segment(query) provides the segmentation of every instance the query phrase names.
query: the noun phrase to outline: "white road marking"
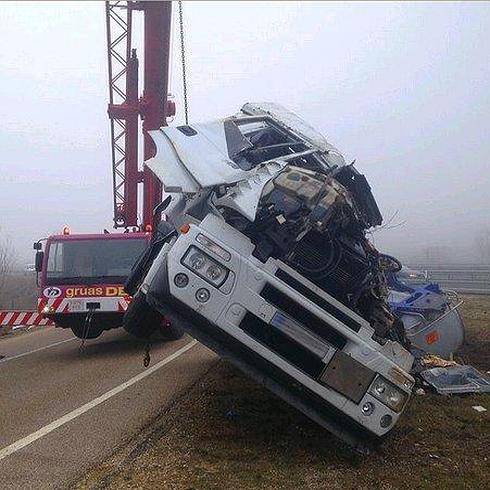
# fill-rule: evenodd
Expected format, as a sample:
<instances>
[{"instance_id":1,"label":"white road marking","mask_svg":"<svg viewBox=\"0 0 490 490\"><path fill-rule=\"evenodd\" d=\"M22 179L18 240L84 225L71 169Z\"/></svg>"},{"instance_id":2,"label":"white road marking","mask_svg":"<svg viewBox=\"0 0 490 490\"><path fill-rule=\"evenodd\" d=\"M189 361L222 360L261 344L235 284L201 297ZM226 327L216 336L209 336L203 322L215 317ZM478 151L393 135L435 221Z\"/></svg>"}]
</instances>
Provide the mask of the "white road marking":
<instances>
[{"instance_id":1,"label":"white road marking","mask_svg":"<svg viewBox=\"0 0 490 490\"><path fill-rule=\"evenodd\" d=\"M132 378L91 401L72 411L35 432L0 450L0 460L1 460L27 446L51 432L99 405L143 379L177 358L195 346L198 342L193 340L169 356Z\"/></svg>"},{"instance_id":2,"label":"white road marking","mask_svg":"<svg viewBox=\"0 0 490 490\"><path fill-rule=\"evenodd\" d=\"M0 360L0 364L20 358L37 352L42 351L61 344L75 340L77 340L77 337L71 337L71 338L61 341L42 347L23 353L9 357L3 358L5 359Z\"/></svg>"}]
</instances>

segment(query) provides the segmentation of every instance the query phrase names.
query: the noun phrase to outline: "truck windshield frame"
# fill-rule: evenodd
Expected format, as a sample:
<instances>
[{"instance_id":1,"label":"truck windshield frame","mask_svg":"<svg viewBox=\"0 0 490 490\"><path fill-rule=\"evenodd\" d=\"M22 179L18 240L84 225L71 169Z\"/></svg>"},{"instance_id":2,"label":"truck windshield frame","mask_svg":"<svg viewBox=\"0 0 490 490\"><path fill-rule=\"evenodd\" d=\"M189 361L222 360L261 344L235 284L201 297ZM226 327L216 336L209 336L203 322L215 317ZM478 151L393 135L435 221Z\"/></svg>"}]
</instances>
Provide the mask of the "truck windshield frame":
<instances>
[{"instance_id":1,"label":"truck windshield frame","mask_svg":"<svg viewBox=\"0 0 490 490\"><path fill-rule=\"evenodd\" d=\"M147 239L139 237L137 238L118 239L110 240L106 239L52 240L47 248L45 285L98 284L111 284L123 283L129 274L133 265L146 248L148 243Z\"/></svg>"}]
</instances>

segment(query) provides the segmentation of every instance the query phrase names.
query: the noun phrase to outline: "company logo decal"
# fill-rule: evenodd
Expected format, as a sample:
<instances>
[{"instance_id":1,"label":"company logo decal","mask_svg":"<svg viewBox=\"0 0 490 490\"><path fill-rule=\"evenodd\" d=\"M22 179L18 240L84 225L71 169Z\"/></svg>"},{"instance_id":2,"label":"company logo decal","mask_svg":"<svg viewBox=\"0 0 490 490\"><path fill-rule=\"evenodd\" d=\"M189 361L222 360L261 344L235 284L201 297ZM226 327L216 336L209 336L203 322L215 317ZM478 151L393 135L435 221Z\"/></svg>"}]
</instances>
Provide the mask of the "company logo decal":
<instances>
[{"instance_id":1,"label":"company logo decal","mask_svg":"<svg viewBox=\"0 0 490 490\"><path fill-rule=\"evenodd\" d=\"M48 287L43 290L43 294L45 297L52 298L56 298L60 296L61 296L62 292L60 288L56 287Z\"/></svg>"},{"instance_id":2,"label":"company logo decal","mask_svg":"<svg viewBox=\"0 0 490 490\"><path fill-rule=\"evenodd\" d=\"M99 287L71 287L66 289L65 294L67 298L82 297L105 296L111 297L122 296L126 296L123 286L101 286Z\"/></svg>"}]
</instances>

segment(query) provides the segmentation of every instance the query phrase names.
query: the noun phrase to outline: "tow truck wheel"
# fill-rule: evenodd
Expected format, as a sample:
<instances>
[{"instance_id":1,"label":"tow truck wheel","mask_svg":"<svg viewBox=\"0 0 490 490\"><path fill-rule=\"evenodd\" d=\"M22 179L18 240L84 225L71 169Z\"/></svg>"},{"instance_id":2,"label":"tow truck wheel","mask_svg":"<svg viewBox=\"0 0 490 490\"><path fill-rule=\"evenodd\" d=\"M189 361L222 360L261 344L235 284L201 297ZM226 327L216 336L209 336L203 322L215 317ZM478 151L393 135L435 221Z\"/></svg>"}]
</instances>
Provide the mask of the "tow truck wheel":
<instances>
[{"instance_id":1,"label":"tow truck wheel","mask_svg":"<svg viewBox=\"0 0 490 490\"><path fill-rule=\"evenodd\" d=\"M102 332L102 330L98 328L94 328L93 326L90 327L88 331L89 332L85 331L84 325L79 325L75 326L70 327L73 333L77 338L84 339L94 339L100 336Z\"/></svg>"}]
</instances>

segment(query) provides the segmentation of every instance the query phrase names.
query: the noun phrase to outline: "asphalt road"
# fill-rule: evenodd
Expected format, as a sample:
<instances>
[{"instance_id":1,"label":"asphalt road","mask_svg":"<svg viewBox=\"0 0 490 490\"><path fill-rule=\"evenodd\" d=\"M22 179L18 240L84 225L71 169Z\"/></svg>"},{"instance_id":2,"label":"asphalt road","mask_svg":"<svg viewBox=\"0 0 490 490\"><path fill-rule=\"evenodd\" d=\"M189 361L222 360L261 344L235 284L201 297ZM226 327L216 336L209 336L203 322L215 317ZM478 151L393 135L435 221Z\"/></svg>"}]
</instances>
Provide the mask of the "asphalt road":
<instances>
[{"instance_id":1,"label":"asphalt road","mask_svg":"<svg viewBox=\"0 0 490 490\"><path fill-rule=\"evenodd\" d=\"M143 365L143 345L131 338L122 329L105 332L100 338L86 342L83 352L79 352L80 341L72 336L72 332L48 327L34 331L0 339L0 378L0 488L66 488L79 479L87 470L108 457L167 407L178 402L179 396L208 371L216 361L216 356L204 347L187 336L177 341L152 345L150 366L145 369Z\"/></svg>"}]
</instances>

